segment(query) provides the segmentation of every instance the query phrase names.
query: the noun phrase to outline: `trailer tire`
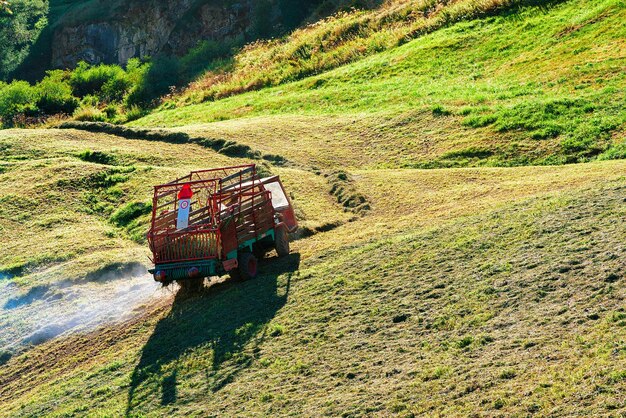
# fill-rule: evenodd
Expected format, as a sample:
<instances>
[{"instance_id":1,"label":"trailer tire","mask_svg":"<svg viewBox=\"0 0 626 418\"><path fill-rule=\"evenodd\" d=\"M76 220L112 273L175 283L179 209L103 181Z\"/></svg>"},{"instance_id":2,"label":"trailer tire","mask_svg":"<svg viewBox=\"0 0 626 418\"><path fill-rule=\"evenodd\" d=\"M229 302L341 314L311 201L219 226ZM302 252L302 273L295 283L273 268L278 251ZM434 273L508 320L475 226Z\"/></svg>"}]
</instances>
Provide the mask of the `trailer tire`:
<instances>
[{"instance_id":1,"label":"trailer tire","mask_svg":"<svg viewBox=\"0 0 626 418\"><path fill-rule=\"evenodd\" d=\"M265 256L268 251L268 249L265 245L258 242L253 246L253 253L255 257L259 260L261 260L266 257Z\"/></svg>"},{"instance_id":2,"label":"trailer tire","mask_svg":"<svg viewBox=\"0 0 626 418\"><path fill-rule=\"evenodd\" d=\"M289 237L286 227L282 226L275 229L275 248L277 253L279 257L281 257L289 255L290 250Z\"/></svg>"},{"instance_id":3,"label":"trailer tire","mask_svg":"<svg viewBox=\"0 0 626 418\"><path fill-rule=\"evenodd\" d=\"M255 278L258 273L258 262L256 257L251 253L242 253L239 257L238 261L238 265L237 271L234 276L235 279L239 281L244 281Z\"/></svg>"}]
</instances>

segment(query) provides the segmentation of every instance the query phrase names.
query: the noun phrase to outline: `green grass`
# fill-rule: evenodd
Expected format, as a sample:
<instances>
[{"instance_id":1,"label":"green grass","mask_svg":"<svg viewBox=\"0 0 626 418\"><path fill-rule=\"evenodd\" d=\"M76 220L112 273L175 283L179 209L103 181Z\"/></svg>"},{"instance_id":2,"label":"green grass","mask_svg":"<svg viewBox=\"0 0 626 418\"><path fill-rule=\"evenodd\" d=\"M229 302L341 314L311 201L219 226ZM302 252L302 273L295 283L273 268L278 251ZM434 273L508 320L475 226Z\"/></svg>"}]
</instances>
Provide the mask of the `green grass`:
<instances>
[{"instance_id":1,"label":"green grass","mask_svg":"<svg viewBox=\"0 0 626 418\"><path fill-rule=\"evenodd\" d=\"M92 258L94 263L101 262L93 253L100 253L106 258L113 249L118 258L122 249L128 250L130 259L146 262L145 233L147 228L152 195L152 185L160 184L187 173L194 168L199 169L211 166L235 165L251 160L231 158L198 144L178 144L153 140L129 139L103 134L72 130L5 130L0 133L0 145L4 157L0 174L0 230L12 236L0 258L0 271L18 271L24 274L39 267L81 257ZM311 198L320 194L325 195L330 186L325 179L299 170L278 170L288 181L299 179L291 189L296 201L303 200L298 209L304 226L314 229L328 222L344 221L348 217L340 208L334 209L333 197L329 195L320 200ZM126 237L138 241L142 246L128 244Z\"/></svg>"},{"instance_id":2,"label":"green grass","mask_svg":"<svg viewBox=\"0 0 626 418\"><path fill-rule=\"evenodd\" d=\"M0 131L0 232L5 238L0 259L0 341L21 340L28 317L54 304L57 317L71 316L74 306L67 292L89 289L94 292L82 308L120 292L118 282L136 283L136 271L150 262L142 233L148 224L152 187L198 168L245 163L264 155L263 170L279 174L293 200L302 231L287 258L277 259L272 252L261 264L259 278L241 284L220 278L194 297L164 293L95 329L69 334L15 351L0 352L0 416L473 416L595 416L623 414L626 364L624 292L626 225L623 109L622 39L623 2L574 0L542 8L529 8L503 15L458 23L391 50L311 78L217 101L157 112L131 124L151 130L92 125L98 132L74 129ZM251 153L226 153L214 144L244 145ZM133 279L112 280L125 273ZM595 160L581 164L554 163Z\"/></svg>"},{"instance_id":3,"label":"green grass","mask_svg":"<svg viewBox=\"0 0 626 418\"><path fill-rule=\"evenodd\" d=\"M202 414L208 410L229 414L312 414L316 415L433 414L462 416L477 412L516 415L534 412L565 416L577 413L596 415L623 408L620 399L624 361L619 320L623 292L616 284L625 276L618 249L624 239L623 206L624 177L605 178L566 190L503 205L483 213L435 222L426 227L410 226L385 231L374 224L383 214L346 225L295 244L297 253L282 261L268 260L259 279L240 285L218 284L199 297L190 299L176 298L171 306L160 306L121 329L112 327L87 337L75 336L36 348L31 355L11 360L3 374L18 366L33 371L44 360L48 371L43 376L22 372L21 377L33 379L29 388L10 380L3 394L8 410L25 414L78 414L86 410L113 415ZM65 357L49 362L48 351L67 350ZM380 231L379 236L353 234L362 228ZM331 236L336 238L332 249L318 247ZM585 396L586 402L575 401L576 394Z\"/></svg>"},{"instance_id":4,"label":"green grass","mask_svg":"<svg viewBox=\"0 0 626 418\"><path fill-rule=\"evenodd\" d=\"M182 94L182 103L213 100L265 87L277 85L315 75L397 46L415 38L459 21L496 14L530 4L544 4L549 2L529 0L472 0L434 1L411 0L405 1L389 0L367 10L362 3L356 4L357 8L331 17L294 31L284 38L250 44L241 50L227 66L209 71Z\"/></svg>"},{"instance_id":5,"label":"green grass","mask_svg":"<svg viewBox=\"0 0 626 418\"><path fill-rule=\"evenodd\" d=\"M258 134L256 117L293 131L300 137L330 131L331 143L323 146L340 154L351 153L355 143L367 136L374 137L365 144L366 151L379 152L371 140L388 143L393 150L402 149L402 157L392 155L386 150L377 158L376 165L416 167L495 165L555 164L591 160L599 155L618 156L616 140L623 135L625 121L623 59L619 53L625 34L622 22L626 12L623 2L614 0L595 2L577 0L544 8L527 6L521 12L458 23L401 46L329 72L300 81L216 101L159 111L131 123L135 126L178 126L227 135L236 130L238 135L248 135L256 143L266 143L265 137ZM492 154L475 158L446 158L449 152L458 152L471 147L487 149ZM189 128L190 124L212 124Z\"/></svg>"},{"instance_id":6,"label":"green grass","mask_svg":"<svg viewBox=\"0 0 626 418\"><path fill-rule=\"evenodd\" d=\"M619 285L625 274L620 260L623 224L624 161L608 161L559 167L486 168L426 170L356 170L328 178L297 167L275 167L293 196L302 226L311 230L332 222L335 228L292 243L294 254L284 261L266 260L259 279L243 284L219 283L197 298L163 298L122 326L113 325L87 335L71 335L39 345L20 355L5 358L0 373L4 410L9 415L78 415L87 410L109 415L201 414L207 408L227 414L371 414L442 413L461 416L478 410L520 414L532 409L568 416L575 409L593 415L619 407L621 353L616 358L608 347L619 347L622 316ZM3 251L2 266L23 266L12 281L22 288L20 303L38 303L37 288L43 286L44 298L54 297L57 282L84 283L85 277L101 277L100 269L122 262L146 263L147 249L126 230L127 225L147 225L141 209L149 201L150 186L195 168L240 162L198 145L139 140L73 130L8 130L0 135L6 158L0 184L13 204L3 203L0 224L10 243ZM331 194L335 177L366 197L372 208L356 219ZM590 402L568 401L573 393L595 393L590 380L603 388ZM87 196L103 207L85 206Z\"/></svg>"}]
</instances>

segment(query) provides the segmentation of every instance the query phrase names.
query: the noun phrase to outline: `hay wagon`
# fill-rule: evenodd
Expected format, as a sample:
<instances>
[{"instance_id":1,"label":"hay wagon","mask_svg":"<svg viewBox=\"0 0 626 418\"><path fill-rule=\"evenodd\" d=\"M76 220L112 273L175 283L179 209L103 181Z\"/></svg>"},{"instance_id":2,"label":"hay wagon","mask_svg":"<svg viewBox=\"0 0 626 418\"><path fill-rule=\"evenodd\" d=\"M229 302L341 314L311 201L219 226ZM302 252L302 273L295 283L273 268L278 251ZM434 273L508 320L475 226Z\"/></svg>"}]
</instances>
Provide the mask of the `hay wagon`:
<instances>
[{"instance_id":1,"label":"hay wagon","mask_svg":"<svg viewBox=\"0 0 626 418\"><path fill-rule=\"evenodd\" d=\"M257 276L258 259L263 257L268 250L274 248L280 257L289 254L289 234L298 228L291 202L278 176L259 178L255 164L196 171L166 184L155 186L154 191L151 226L147 234L154 268L150 270L155 280L166 285L176 281L184 288L191 289L202 285L204 278L228 273L233 277L243 280Z\"/></svg>"}]
</instances>

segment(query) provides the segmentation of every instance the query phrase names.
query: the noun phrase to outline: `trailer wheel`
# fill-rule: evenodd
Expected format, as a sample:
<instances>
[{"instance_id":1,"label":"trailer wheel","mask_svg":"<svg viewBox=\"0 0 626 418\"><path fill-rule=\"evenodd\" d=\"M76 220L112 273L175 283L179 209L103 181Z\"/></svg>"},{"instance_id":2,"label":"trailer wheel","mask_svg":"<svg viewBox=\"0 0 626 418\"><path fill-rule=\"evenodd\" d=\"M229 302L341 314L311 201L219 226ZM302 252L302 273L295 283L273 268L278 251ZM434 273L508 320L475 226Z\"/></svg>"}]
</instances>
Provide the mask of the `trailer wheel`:
<instances>
[{"instance_id":1,"label":"trailer wheel","mask_svg":"<svg viewBox=\"0 0 626 418\"><path fill-rule=\"evenodd\" d=\"M255 278L258 272L258 262L256 257L251 253L243 253L239 256L237 273L234 275L236 280L243 281Z\"/></svg>"},{"instance_id":2,"label":"trailer wheel","mask_svg":"<svg viewBox=\"0 0 626 418\"><path fill-rule=\"evenodd\" d=\"M268 251L268 248L264 245L258 242L253 246L253 253L257 260L262 260L265 256Z\"/></svg>"},{"instance_id":3,"label":"trailer wheel","mask_svg":"<svg viewBox=\"0 0 626 418\"><path fill-rule=\"evenodd\" d=\"M278 227L275 231L275 248L277 253L279 257L281 257L289 255L290 249L289 240L289 236L287 231L285 227Z\"/></svg>"}]
</instances>

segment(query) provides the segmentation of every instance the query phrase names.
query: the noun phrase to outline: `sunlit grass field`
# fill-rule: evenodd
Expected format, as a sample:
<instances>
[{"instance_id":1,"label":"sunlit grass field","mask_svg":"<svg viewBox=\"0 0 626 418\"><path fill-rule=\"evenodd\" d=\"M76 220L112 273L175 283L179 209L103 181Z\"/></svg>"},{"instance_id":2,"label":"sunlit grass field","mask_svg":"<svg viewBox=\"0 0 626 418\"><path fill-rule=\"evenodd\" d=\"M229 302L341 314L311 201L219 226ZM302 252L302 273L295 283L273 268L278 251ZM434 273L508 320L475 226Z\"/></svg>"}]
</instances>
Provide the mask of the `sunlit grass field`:
<instances>
[{"instance_id":1,"label":"sunlit grass field","mask_svg":"<svg viewBox=\"0 0 626 418\"><path fill-rule=\"evenodd\" d=\"M149 141L75 129L0 130L0 232L3 236L0 258L0 343L14 338L16 345L0 350L0 416L469 416L620 416L626 412L626 317L623 282L626 277L626 164L624 151L624 2L575 0L533 6L447 25L405 44L303 80L207 102L154 113L130 125L187 133L194 140L176 144L156 134ZM143 286L149 253L145 240L153 186L195 169L255 162L265 174L279 174L294 203L301 229L293 238L291 255L279 260L272 251L261 264L258 279L233 284L227 276L209 281L201 293L191 297ZM240 157L213 151L212 140L231 140L252 150ZM54 325L74 314L81 311L97 325L76 327L72 322L37 330L38 319Z\"/></svg>"},{"instance_id":2,"label":"sunlit grass field","mask_svg":"<svg viewBox=\"0 0 626 418\"><path fill-rule=\"evenodd\" d=\"M79 415L90 410L102 415L207 414L283 414L289 411L305 415L432 414L521 414L529 411L567 415L579 410L592 415L620 408L622 319L620 282L623 277L625 163L611 161L555 167L489 168L425 170L353 170L350 175L357 191L367 196L372 208L362 217L347 213L334 201L325 175L298 168L275 168L292 194L303 225L313 229L334 219L337 227L294 242L291 257L280 261L269 255L257 280L242 284L216 284L198 298L182 299L167 293L142 308L134 319L87 334L57 338L7 360L0 373L6 415ZM72 277L76 279L116 261L147 263L147 250L126 227L113 225L108 214L130 202L150 200L150 185L197 166L240 163L199 147L131 140L107 135L67 131L5 131L0 136L6 150L12 148L14 157L1 176L6 189L22 174L31 181L19 183L14 199L46 190L41 198L19 212L24 229L15 230L4 215L3 226L11 242L3 254L4 265L24 262L22 276L14 279L25 295L31 287ZM128 164L135 168L127 178L101 191L59 180L86 177ZM80 160L86 149L103 152L124 164L112 166ZM103 211L85 209L84 199L96 192ZM113 203L107 199L112 186L123 192ZM148 157L156 148L163 156L157 165ZM573 394L587 394L588 401L571 401ZM43 254L49 258L24 258L29 254ZM63 199L51 199L55 187ZM133 221L145 226L144 214Z\"/></svg>"},{"instance_id":3,"label":"sunlit grass field","mask_svg":"<svg viewBox=\"0 0 626 418\"><path fill-rule=\"evenodd\" d=\"M366 164L371 162L367 151L376 146L389 148L377 165L421 168L481 165L502 166L534 164L551 164L623 157L624 91L624 20L626 9L622 2L613 0L590 2L580 0L553 4L545 7L527 7L518 12L462 22L436 31L404 45L328 72L299 81L219 100L157 112L130 124L137 126L185 126L196 131L204 129L212 135L234 135L267 147L295 147L316 154L318 147L327 161L338 146L338 157L350 159L341 149L341 143L351 144L351 154L355 160L362 155ZM311 150L299 145L300 138L315 139L316 149ZM264 133L278 126L270 136ZM212 123L204 127L194 125Z\"/></svg>"}]
</instances>

